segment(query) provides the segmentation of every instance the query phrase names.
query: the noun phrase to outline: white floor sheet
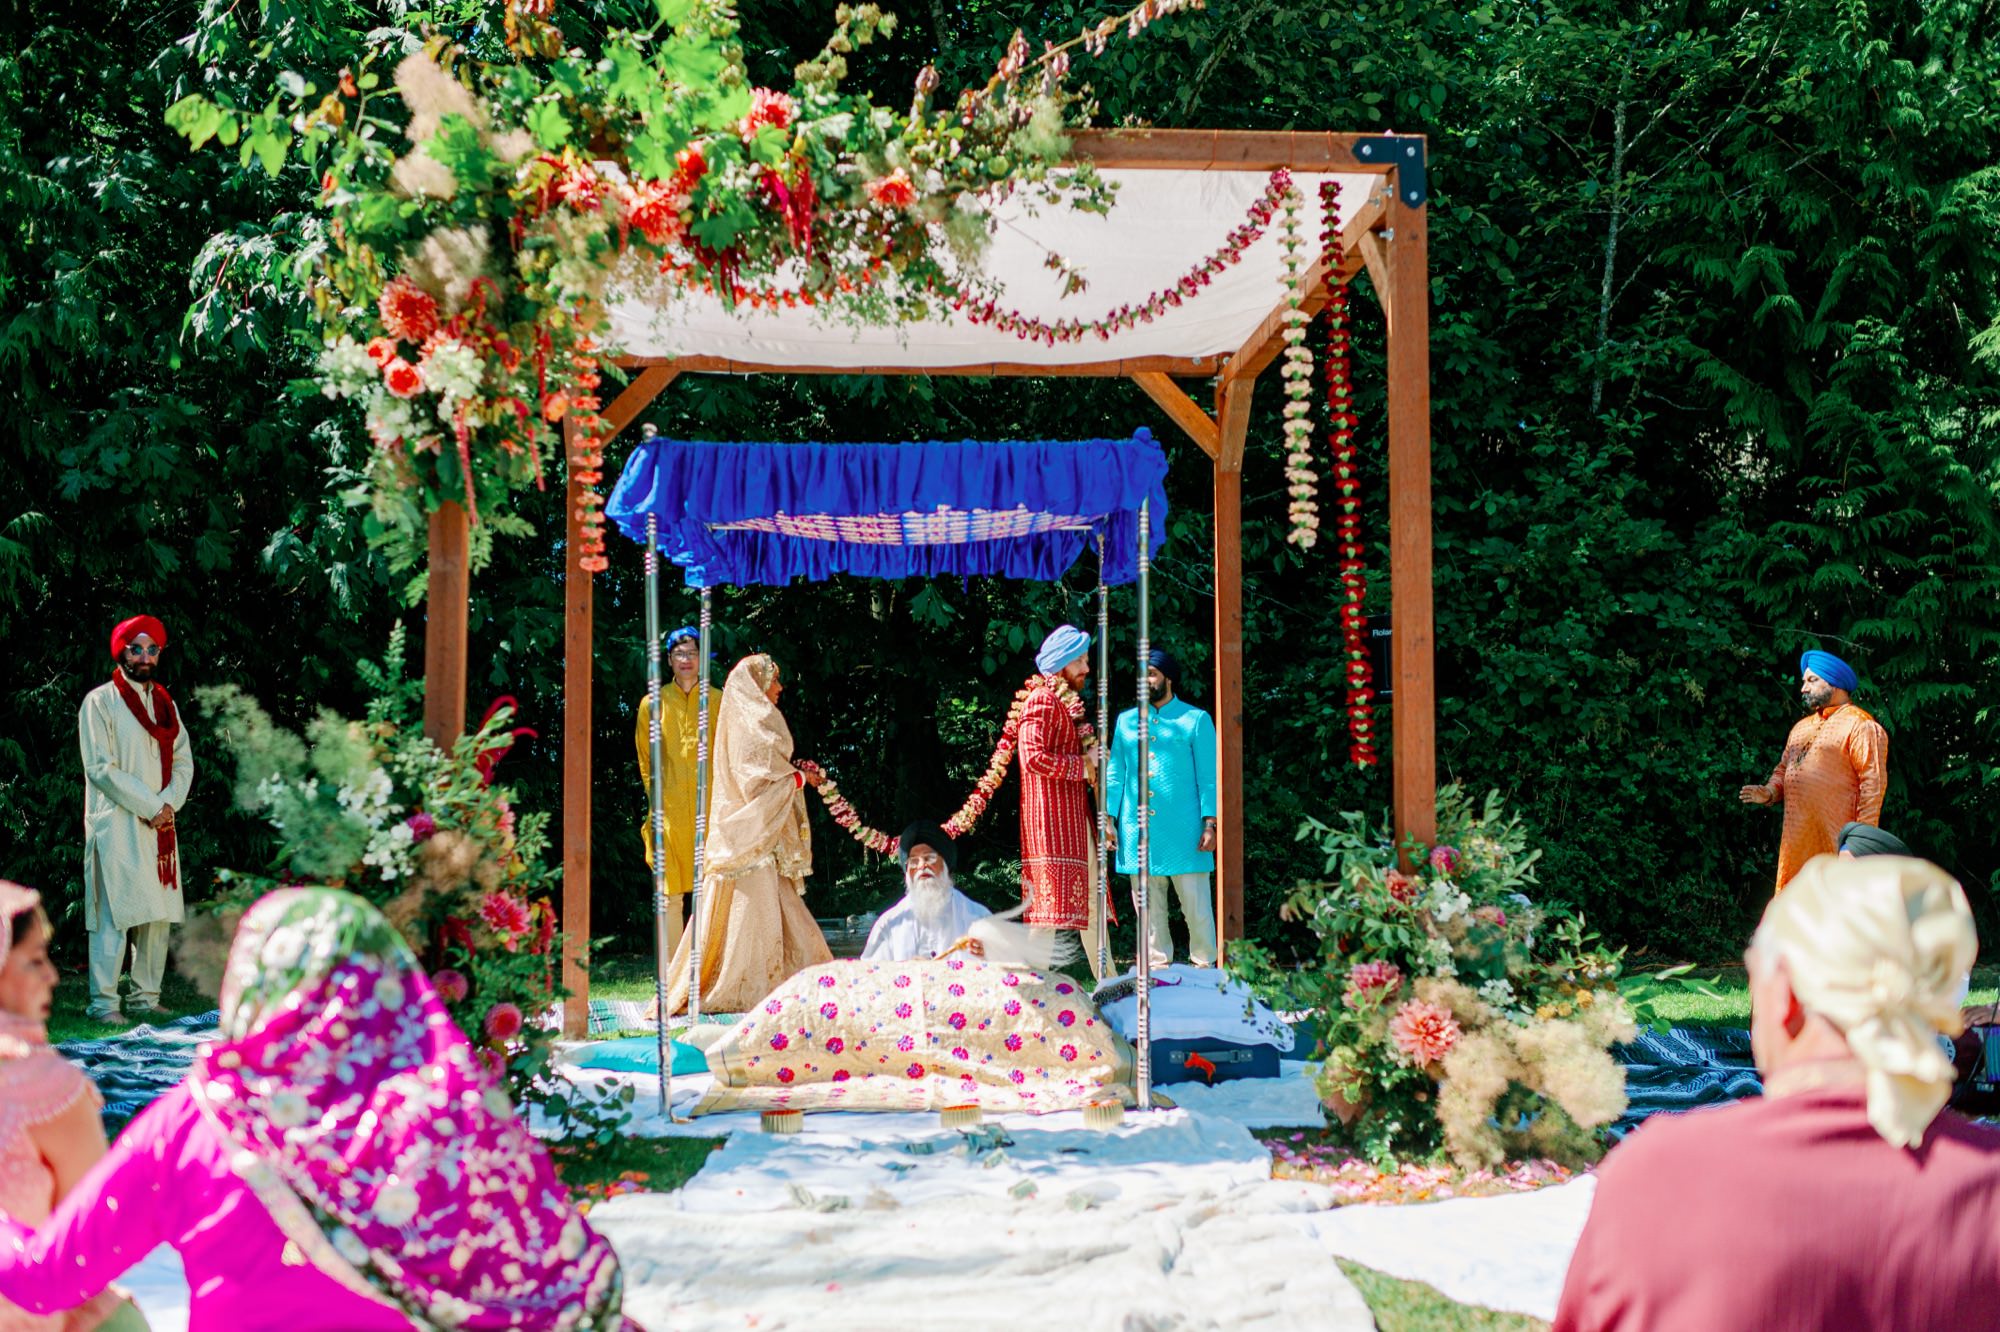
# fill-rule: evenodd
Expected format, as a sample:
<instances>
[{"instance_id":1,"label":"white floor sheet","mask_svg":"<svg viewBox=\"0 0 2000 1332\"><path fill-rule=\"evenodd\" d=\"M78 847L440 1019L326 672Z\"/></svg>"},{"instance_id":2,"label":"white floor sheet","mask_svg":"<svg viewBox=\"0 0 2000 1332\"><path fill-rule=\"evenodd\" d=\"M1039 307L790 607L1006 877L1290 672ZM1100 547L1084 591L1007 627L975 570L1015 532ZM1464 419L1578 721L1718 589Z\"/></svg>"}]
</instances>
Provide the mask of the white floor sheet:
<instances>
[{"instance_id":1,"label":"white floor sheet","mask_svg":"<svg viewBox=\"0 0 2000 1332\"><path fill-rule=\"evenodd\" d=\"M1078 1113L991 1120L1007 1144L939 1129L935 1114L811 1113L797 1136L762 1135L755 1114L727 1114L668 1124L658 1115L656 1078L576 1072L578 1081L635 1084L634 1134L729 1138L691 1182L676 1193L628 1195L597 1206L591 1219L614 1242L627 1268L627 1310L650 1332L756 1328L883 1332L943 1326L970 1329L1060 1325L1081 1332L1178 1332L1186 1328L1368 1330L1373 1319L1330 1255L1431 1285L1456 1301L1550 1318L1595 1185L1589 1178L1536 1193L1415 1205L1334 1207L1325 1188L1269 1179L1269 1157L1248 1129L1320 1124L1318 1102L1302 1065L1287 1062L1282 1079L1162 1089L1182 1108L1137 1117L1109 1133L1085 1129ZM186 1332L188 1291L176 1256L162 1247L125 1278L155 1332ZM684 1115L706 1088L706 1076L675 1079L675 1107Z\"/></svg>"},{"instance_id":2,"label":"white floor sheet","mask_svg":"<svg viewBox=\"0 0 2000 1332\"><path fill-rule=\"evenodd\" d=\"M1427 1283L1456 1301L1553 1320L1568 1265L1578 1241L1594 1194L1595 1177L1584 1176L1565 1184L1516 1195L1404 1205L1353 1205L1299 1219L1299 1223L1332 1254L1401 1278Z\"/></svg>"}]
</instances>

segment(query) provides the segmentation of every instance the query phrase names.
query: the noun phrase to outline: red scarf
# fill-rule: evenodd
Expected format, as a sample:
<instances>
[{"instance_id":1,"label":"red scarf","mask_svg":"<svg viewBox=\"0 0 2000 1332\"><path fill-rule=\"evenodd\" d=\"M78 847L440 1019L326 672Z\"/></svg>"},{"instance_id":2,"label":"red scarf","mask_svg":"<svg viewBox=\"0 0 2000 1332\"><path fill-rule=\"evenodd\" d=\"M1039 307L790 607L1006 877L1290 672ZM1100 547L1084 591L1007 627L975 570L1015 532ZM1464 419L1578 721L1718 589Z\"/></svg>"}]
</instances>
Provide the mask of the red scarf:
<instances>
[{"instance_id":1,"label":"red scarf","mask_svg":"<svg viewBox=\"0 0 2000 1332\"><path fill-rule=\"evenodd\" d=\"M161 792L165 792L171 784L173 772L173 750L180 728L177 711L166 687L156 683L152 686L155 715L149 718L143 701L120 668L115 668L112 680L129 710L159 747L161 759ZM176 829L172 826L157 830L157 871L161 885L177 891Z\"/></svg>"}]
</instances>

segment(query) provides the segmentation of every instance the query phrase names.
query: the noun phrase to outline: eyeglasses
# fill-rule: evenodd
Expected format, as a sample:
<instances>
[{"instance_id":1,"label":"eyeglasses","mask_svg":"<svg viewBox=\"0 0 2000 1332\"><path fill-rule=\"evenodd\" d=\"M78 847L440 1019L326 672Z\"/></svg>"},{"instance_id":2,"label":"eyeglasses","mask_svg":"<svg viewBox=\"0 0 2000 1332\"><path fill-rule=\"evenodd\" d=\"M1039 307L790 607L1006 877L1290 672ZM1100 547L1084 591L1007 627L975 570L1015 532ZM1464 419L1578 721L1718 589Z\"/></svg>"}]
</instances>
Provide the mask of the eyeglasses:
<instances>
[{"instance_id":1,"label":"eyeglasses","mask_svg":"<svg viewBox=\"0 0 2000 1332\"><path fill-rule=\"evenodd\" d=\"M127 646L124 650L126 654L138 657L159 658L164 650L161 646L145 646L133 644Z\"/></svg>"}]
</instances>

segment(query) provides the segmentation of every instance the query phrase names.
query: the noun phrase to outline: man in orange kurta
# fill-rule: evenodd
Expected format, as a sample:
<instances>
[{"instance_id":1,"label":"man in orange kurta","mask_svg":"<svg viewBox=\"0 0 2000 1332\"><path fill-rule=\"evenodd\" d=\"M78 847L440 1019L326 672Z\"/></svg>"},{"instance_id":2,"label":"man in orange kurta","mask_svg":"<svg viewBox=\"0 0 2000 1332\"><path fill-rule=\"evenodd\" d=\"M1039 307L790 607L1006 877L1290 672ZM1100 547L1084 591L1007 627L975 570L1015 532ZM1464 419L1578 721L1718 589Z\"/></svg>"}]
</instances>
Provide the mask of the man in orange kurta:
<instances>
[{"instance_id":1,"label":"man in orange kurta","mask_svg":"<svg viewBox=\"0 0 2000 1332\"><path fill-rule=\"evenodd\" d=\"M1801 698L1809 713L1792 728L1780 760L1764 786L1744 786L1739 794L1745 803L1763 805L1783 803L1784 821L1776 883L1780 892L1813 855L1838 852L1840 828L1851 821L1879 827L1886 782L1887 735L1883 727L1849 697L1859 680L1850 665L1829 653L1811 650L1801 656Z\"/></svg>"}]
</instances>

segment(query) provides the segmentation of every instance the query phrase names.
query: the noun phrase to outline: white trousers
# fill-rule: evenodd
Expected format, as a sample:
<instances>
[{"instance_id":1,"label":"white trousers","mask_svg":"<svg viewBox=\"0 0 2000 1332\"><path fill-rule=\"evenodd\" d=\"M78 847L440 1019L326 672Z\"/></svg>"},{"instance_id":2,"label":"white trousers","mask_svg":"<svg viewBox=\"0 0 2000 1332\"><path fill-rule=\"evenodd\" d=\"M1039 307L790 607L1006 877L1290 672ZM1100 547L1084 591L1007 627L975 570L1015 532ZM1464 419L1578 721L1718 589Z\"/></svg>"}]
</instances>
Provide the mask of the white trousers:
<instances>
[{"instance_id":1,"label":"white trousers","mask_svg":"<svg viewBox=\"0 0 2000 1332\"><path fill-rule=\"evenodd\" d=\"M119 931L106 923L90 933L89 950L90 1016L101 1018L120 1012L119 985L129 943L135 1006L142 1008L159 1005L172 923L159 920ZM109 922L107 909L100 914L100 921Z\"/></svg>"},{"instance_id":2,"label":"white trousers","mask_svg":"<svg viewBox=\"0 0 2000 1332\"><path fill-rule=\"evenodd\" d=\"M1188 926L1191 960L1198 965L1214 965L1217 959L1217 941L1210 874L1205 871L1168 876L1152 875L1149 896L1151 958L1153 965L1168 965L1173 960L1167 888L1170 881L1179 900ZM1135 912L1141 876L1132 873L1130 880Z\"/></svg>"}]
</instances>

